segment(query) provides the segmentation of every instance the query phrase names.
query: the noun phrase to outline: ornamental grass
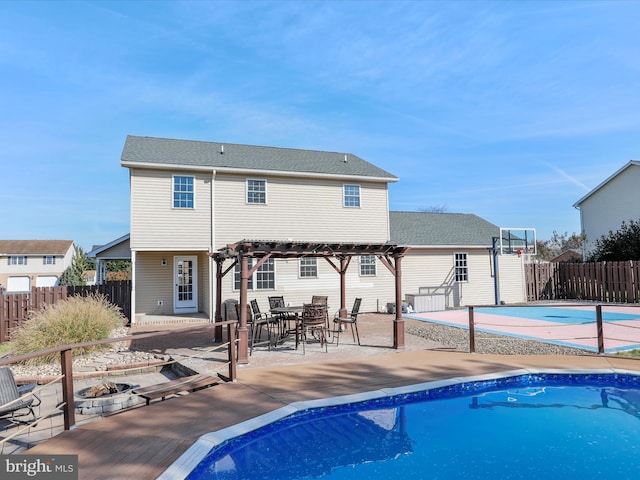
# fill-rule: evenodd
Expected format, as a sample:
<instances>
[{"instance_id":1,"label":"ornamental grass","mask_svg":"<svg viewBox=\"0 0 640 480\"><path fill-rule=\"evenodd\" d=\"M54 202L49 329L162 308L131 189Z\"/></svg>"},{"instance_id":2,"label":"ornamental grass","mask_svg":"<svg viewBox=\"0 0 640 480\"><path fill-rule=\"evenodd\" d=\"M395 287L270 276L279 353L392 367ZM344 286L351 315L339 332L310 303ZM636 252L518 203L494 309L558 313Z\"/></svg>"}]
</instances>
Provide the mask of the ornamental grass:
<instances>
[{"instance_id":1,"label":"ornamental grass","mask_svg":"<svg viewBox=\"0 0 640 480\"><path fill-rule=\"evenodd\" d=\"M65 300L46 307L20 326L13 334L11 344L11 355L20 355L32 353L63 345L75 344L95 341L109 338L112 331L124 325L124 318L119 307L113 305L102 295L94 295L85 297L77 296L69 297ZM56 352L31 359L23 362L28 365L39 365L59 361L60 353ZM73 349L73 354L77 355L89 353L99 350L109 348L109 344Z\"/></svg>"}]
</instances>

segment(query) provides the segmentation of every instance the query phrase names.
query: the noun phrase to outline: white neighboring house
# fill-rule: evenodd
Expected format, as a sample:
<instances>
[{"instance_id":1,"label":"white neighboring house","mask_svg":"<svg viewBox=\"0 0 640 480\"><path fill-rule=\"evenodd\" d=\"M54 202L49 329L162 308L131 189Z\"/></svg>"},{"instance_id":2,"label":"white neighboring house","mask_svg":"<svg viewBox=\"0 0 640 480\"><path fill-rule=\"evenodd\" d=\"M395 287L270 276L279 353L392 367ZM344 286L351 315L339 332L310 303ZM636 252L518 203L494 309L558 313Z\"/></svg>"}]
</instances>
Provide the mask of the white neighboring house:
<instances>
[{"instance_id":1,"label":"white neighboring house","mask_svg":"<svg viewBox=\"0 0 640 480\"><path fill-rule=\"evenodd\" d=\"M493 273L488 249L500 228L473 215L389 212L388 185L398 178L353 154L146 137L128 136L123 151L120 165L129 169L131 194L130 233L129 241L132 264L132 310L136 321L147 315L204 314L213 320L216 301L216 266L209 254L241 240L379 244L385 242L412 247L403 262L402 289L404 294L432 293L442 299L442 307L494 303ZM265 261L249 280L249 300L256 298L264 311L268 309L267 296L282 295L293 304L308 303L313 295L328 295L330 309L338 310L340 297L339 278L334 268L322 258L290 258ZM374 255L354 258L346 275L346 303L349 308L355 297L363 297L361 311L385 311L387 303L394 301L394 278ZM523 260L516 256L502 256L500 262L501 299L508 303L525 301ZM240 272L238 267L223 278L221 300L239 298Z\"/></svg>"},{"instance_id":2,"label":"white neighboring house","mask_svg":"<svg viewBox=\"0 0 640 480\"><path fill-rule=\"evenodd\" d=\"M70 240L0 240L0 283L7 293L28 292L33 287L45 287L56 286L61 275L72 263L76 250L74 242Z\"/></svg>"},{"instance_id":3,"label":"white neighboring house","mask_svg":"<svg viewBox=\"0 0 640 480\"><path fill-rule=\"evenodd\" d=\"M633 159L597 186L573 205L580 210L581 231L586 237L583 246L583 258L587 258L589 254L595 247L595 243L600 237L619 230L623 222L640 221L640 161Z\"/></svg>"}]
</instances>

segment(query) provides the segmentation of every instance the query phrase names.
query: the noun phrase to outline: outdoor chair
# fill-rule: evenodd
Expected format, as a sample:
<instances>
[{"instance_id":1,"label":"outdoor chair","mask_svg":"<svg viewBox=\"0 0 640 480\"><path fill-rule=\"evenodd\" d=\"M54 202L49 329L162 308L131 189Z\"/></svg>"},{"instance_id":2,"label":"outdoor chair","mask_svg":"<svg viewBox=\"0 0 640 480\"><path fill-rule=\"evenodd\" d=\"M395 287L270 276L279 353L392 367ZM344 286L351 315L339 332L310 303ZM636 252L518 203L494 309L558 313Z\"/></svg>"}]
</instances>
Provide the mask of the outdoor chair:
<instances>
[{"instance_id":1,"label":"outdoor chair","mask_svg":"<svg viewBox=\"0 0 640 480\"><path fill-rule=\"evenodd\" d=\"M323 344L327 353L327 341L326 334L327 330L326 321L326 305L318 303L313 303L311 304L304 304L303 307L302 316L299 331L297 335L297 341L299 335L299 341L302 342L303 348L303 355L305 352L305 343L311 338L317 339L320 343L321 348Z\"/></svg>"},{"instance_id":2,"label":"outdoor chair","mask_svg":"<svg viewBox=\"0 0 640 480\"><path fill-rule=\"evenodd\" d=\"M312 298L311 303L314 304L321 304L325 305L326 315L326 323L327 331L328 335L330 335L329 324L328 301L328 296L313 295Z\"/></svg>"},{"instance_id":3,"label":"outdoor chair","mask_svg":"<svg viewBox=\"0 0 640 480\"><path fill-rule=\"evenodd\" d=\"M337 324L337 332L336 345L339 345L340 332L341 332L343 323L348 324L351 326L352 335L355 342L357 335L357 341L358 345L361 345L360 342L357 324L357 319L362 299L360 298L356 298L353 305L351 312L346 315L348 316L342 317L340 316L340 312L337 312L334 317L334 323ZM355 336L354 333L354 326L355 328Z\"/></svg>"},{"instance_id":4,"label":"outdoor chair","mask_svg":"<svg viewBox=\"0 0 640 480\"><path fill-rule=\"evenodd\" d=\"M283 313L273 314L273 309L278 308L282 308L287 307L283 296L269 296L268 298L270 310L275 317L279 319L281 324L289 323L296 320L296 313Z\"/></svg>"},{"instance_id":5,"label":"outdoor chair","mask_svg":"<svg viewBox=\"0 0 640 480\"><path fill-rule=\"evenodd\" d=\"M250 349L250 356L254 346L267 344L270 350L272 342L277 339L277 335L279 334L279 319L268 314L261 312L257 300L253 299L250 303L252 314L251 325L252 323L252 335ZM267 340L261 340L263 327L266 328L267 334Z\"/></svg>"},{"instance_id":6,"label":"outdoor chair","mask_svg":"<svg viewBox=\"0 0 640 480\"><path fill-rule=\"evenodd\" d=\"M40 405L40 399L35 393L31 393L36 386L35 383L18 387L16 383L12 372L9 367L0 367L0 416L5 416L11 414L11 420L21 422L20 417L33 416L32 420L27 420L23 423L29 423L37 419L33 407ZM25 396L30 393L30 396Z\"/></svg>"}]
</instances>

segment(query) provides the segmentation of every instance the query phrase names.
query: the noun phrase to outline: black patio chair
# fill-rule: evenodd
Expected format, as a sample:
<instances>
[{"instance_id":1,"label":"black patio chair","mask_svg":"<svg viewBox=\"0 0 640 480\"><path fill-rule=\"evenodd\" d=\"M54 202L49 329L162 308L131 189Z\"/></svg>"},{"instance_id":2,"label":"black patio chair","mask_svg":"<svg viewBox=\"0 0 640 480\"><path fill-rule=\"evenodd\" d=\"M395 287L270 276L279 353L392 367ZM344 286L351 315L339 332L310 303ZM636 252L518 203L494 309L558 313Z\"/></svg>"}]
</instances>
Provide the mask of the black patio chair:
<instances>
[{"instance_id":1,"label":"black patio chair","mask_svg":"<svg viewBox=\"0 0 640 480\"><path fill-rule=\"evenodd\" d=\"M334 322L337 326L336 345L340 345L339 344L340 333L342 329L342 324L349 324L351 327L352 335L355 342L357 335L357 341L358 345L361 345L360 342L358 329L357 324L357 320L362 299L360 298L356 298L353 305L351 312L349 312L347 316L343 317L340 316L340 312L337 312L334 317ZM355 336L354 333L354 326L355 328Z\"/></svg>"},{"instance_id":2,"label":"black patio chair","mask_svg":"<svg viewBox=\"0 0 640 480\"><path fill-rule=\"evenodd\" d=\"M305 348L307 341L313 338L318 340L322 348L323 344L327 353L328 351L326 333L328 329L326 325L326 305L319 303L303 304L303 310L298 334L303 346L303 354L306 353ZM295 338L298 340L298 336Z\"/></svg>"}]
</instances>

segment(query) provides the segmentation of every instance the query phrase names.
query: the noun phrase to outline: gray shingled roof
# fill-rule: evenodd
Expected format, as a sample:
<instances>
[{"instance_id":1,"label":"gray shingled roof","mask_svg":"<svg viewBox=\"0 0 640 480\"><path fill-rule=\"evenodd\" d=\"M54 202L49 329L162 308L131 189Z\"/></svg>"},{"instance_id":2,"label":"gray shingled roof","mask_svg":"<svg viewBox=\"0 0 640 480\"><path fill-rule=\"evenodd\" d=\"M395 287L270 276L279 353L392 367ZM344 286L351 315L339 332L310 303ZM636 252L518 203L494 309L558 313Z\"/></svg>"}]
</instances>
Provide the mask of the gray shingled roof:
<instances>
[{"instance_id":1,"label":"gray shingled roof","mask_svg":"<svg viewBox=\"0 0 640 480\"><path fill-rule=\"evenodd\" d=\"M73 242L72 240L0 240L0 254L9 255L62 255L66 254Z\"/></svg>"},{"instance_id":2,"label":"gray shingled roof","mask_svg":"<svg viewBox=\"0 0 640 480\"><path fill-rule=\"evenodd\" d=\"M410 246L441 246L448 245L471 246L485 246L490 247L492 243L492 237L498 237L500 233L499 227L473 214L408 212L389 211L391 243Z\"/></svg>"},{"instance_id":3,"label":"gray shingled roof","mask_svg":"<svg viewBox=\"0 0 640 480\"><path fill-rule=\"evenodd\" d=\"M392 182L397 181L397 177L352 154L284 148L172 139L147 137L127 136L120 162L125 166L130 163L141 164L160 164L190 167L207 167L303 173L369 177L383 179Z\"/></svg>"}]
</instances>

